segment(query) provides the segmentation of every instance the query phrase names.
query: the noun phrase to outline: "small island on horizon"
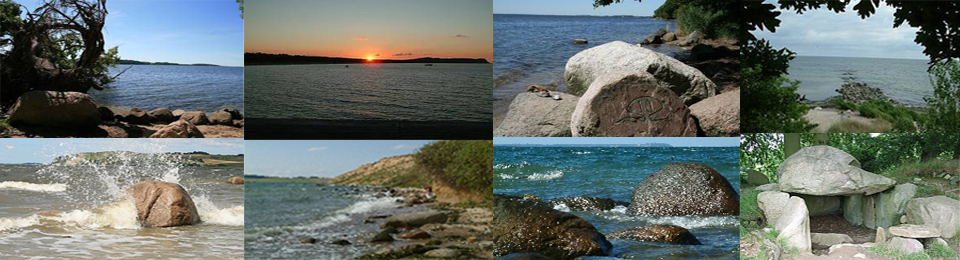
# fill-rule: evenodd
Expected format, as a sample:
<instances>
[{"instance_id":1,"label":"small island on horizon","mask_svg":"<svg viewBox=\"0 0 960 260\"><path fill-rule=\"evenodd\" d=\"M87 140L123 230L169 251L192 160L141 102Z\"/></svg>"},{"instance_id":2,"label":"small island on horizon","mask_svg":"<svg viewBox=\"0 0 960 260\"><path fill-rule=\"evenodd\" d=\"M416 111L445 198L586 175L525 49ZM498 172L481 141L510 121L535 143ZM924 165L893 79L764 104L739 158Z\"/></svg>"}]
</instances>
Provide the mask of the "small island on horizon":
<instances>
[{"instance_id":1,"label":"small island on horizon","mask_svg":"<svg viewBox=\"0 0 960 260\"><path fill-rule=\"evenodd\" d=\"M166 62L151 62L132 60L120 59L117 65L164 65L187 66L214 66L218 67L222 65L201 63L189 64L185 64Z\"/></svg>"},{"instance_id":2,"label":"small island on horizon","mask_svg":"<svg viewBox=\"0 0 960 260\"><path fill-rule=\"evenodd\" d=\"M390 59L367 59L336 57L314 56L261 53L257 52L253 53L244 53L245 65L275 65L298 64L349 64L372 63L461 63L484 64L489 64L490 62L482 58L440 58L428 57L404 60Z\"/></svg>"}]
</instances>

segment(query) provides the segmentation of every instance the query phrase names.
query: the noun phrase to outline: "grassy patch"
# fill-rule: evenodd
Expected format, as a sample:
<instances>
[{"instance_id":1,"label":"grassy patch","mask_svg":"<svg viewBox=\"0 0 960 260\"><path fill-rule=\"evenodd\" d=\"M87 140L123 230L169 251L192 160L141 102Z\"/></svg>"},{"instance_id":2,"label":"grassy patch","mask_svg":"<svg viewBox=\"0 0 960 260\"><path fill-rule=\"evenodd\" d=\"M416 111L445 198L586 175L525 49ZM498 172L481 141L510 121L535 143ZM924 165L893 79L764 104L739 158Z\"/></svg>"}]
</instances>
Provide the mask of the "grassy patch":
<instances>
[{"instance_id":1,"label":"grassy patch","mask_svg":"<svg viewBox=\"0 0 960 260\"><path fill-rule=\"evenodd\" d=\"M915 122L920 120L920 116L915 112L902 107L897 106L885 100L869 100L860 105L859 108L861 115L872 118L878 118L892 123L894 126L893 130L899 132L916 132Z\"/></svg>"},{"instance_id":2,"label":"grassy patch","mask_svg":"<svg viewBox=\"0 0 960 260\"><path fill-rule=\"evenodd\" d=\"M761 191L751 188L741 189L741 196L740 209L741 219L752 220L760 220L760 214L757 201L757 196Z\"/></svg>"},{"instance_id":3,"label":"grassy patch","mask_svg":"<svg viewBox=\"0 0 960 260\"><path fill-rule=\"evenodd\" d=\"M954 252L947 246L940 244L935 243L924 251L930 256L947 259L956 259L958 255Z\"/></svg>"},{"instance_id":4,"label":"grassy patch","mask_svg":"<svg viewBox=\"0 0 960 260\"><path fill-rule=\"evenodd\" d=\"M894 259L905 260L929 260L933 258L925 252L920 252L909 254L890 248L884 245L880 245L868 249L868 252L883 256L886 256Z\"/></svg>"},{"instance_id":5,"label":"grassy patch","mask_svg":"<svg viewBox=\"0 0 960 260\"><path fill-rule=\"evenodd\" d=\"M864 124L858 121L852 120L844 120L844 121L831 125L827 132L830 133L883 133L891 131L891 126L885 122L880 122L874 125L870 125Z\"/></svg>"},{"instance_id":6,"label":"grassy patch","mask_svg":"<svg viewBox=\"0 0 960 260\"><path fill-rule=\"evenodd\" d=\"M845 110L849 110L856 111L859 109L858 108L857 104L851 101L846 100L838 98L830 100L830 104L834 106L838 109Z\"/></svg>"},{"instance_id":7,"label":"grassy patch","mask_svg":"<svg viewBox=\"0 0 960 260\"><path fill-rule=\"evenodd\" d=\"M894 175L911 176L933 176L940 173L946 172L952 175L956 175L957 174L955 165L956 161L950 160L932 160L925 162L917 162L905 164L893 167L892 169L888 170L888 174Z\"/></svg>"}]
</instances>

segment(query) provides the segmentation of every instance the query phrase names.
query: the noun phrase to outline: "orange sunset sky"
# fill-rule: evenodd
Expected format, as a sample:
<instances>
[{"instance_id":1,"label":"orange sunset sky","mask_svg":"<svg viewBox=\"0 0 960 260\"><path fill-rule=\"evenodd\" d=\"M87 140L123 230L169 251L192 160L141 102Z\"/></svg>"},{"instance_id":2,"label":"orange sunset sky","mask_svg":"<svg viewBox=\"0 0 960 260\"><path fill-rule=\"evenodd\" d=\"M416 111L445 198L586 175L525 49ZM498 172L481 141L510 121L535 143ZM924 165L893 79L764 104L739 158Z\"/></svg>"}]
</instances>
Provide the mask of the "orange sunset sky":
<instances>
[{"instance_id":1,"label":"orange sunset sky","mask_svg":"<svg viewBox=\"0 0 960 260\"><path fill-rule=\"evenodd\" d=\"M286 54L372 59L409 59L425 57L460 58L484 58L492 62L492 2L488 0L364 0L360 1L268 0L245 0L245 52L281 53Z\"/></svg>"}]
</instances>

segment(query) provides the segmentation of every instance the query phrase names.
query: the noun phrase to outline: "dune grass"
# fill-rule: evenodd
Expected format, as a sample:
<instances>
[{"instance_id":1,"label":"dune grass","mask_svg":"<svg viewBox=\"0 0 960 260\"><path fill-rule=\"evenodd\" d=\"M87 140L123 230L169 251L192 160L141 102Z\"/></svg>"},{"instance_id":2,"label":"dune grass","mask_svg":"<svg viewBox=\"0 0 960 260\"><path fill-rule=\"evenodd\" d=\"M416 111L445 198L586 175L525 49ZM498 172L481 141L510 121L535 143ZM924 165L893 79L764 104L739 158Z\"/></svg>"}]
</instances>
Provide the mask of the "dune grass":
<instances>
[{"instance_id":1,"label":"dune grass","mask_svg":"<svg viewBox=\"0 0 960 260\"><path fill-rule=\"evenodd\" d=\"M903 107L897 106L885 100L869 100L859 106L859 111L864 117L877 118L890 122L894 125L893 130L899 132L917 132L914 122L921 121L921 117L915 112Z\"/></svg>"},{"instance_id":2,"label":"dune grass","mask_svg":"<svg viewBox=\"0 0 960 260\"><path fill-rule=\"evenodd\" d=\"M831 125L827 132L830 133L883 133L888 132L892 129L888 122L883 121L879 121L877 124L871 125L864 124L858 121L852 120L845 120Z\"/></svg>"}]
</instances>

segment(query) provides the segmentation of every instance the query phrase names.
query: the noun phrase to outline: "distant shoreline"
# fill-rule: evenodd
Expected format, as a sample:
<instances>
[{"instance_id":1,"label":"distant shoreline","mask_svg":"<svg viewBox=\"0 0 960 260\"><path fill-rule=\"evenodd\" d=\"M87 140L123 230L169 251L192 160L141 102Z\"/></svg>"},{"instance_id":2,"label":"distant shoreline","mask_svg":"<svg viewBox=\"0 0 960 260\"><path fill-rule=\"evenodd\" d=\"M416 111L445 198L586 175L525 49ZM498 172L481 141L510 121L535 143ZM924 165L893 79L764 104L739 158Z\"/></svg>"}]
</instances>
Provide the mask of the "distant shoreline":
<instances>
[{"instance_id":1,"label":"distant shoreline","mask_svg":"<svg viewBox=\"0 0 960 260\"><path fill-rule=\"evenodd\" d=\"M336 57L312 56L280 54L257 53L244 53L245 65L249 66L264 65L285 65L308 64L349 64L394 63L452 63L475 64L490 64L490 62L482 58L434 58L430 57L405 60L385 59L378 59L371 61L364 59Z\"/></svg>"},{"instance_id":2,"label":"distant shoreline","mask_svg":"<svg viewBox=\"0 0 960 260\"><path fill-rule=\"evenodd\" d=\"M246 117L245 122L245 136L248 140L267 139L281 139L285 140L306 139L372 140L398 139L415 140L432 139L483 140L492 138L492 122L450 121L411 121L389 120L326 120L304 119L275 119L253 118Z\"/></svg>"},{"instance_id":3,"label":"distant shoreline","mask_svg":"<svg viewBox=\"0 0 960 260\"><path fill-rule=\"evenodd\" d=\"M220 65L212 64L201 63L191 64L183 64L167 62L149 62L133 60L121 60L116 64L121 65L158 65L181 66L201 66L220 67Z\"/></svg>"}]
</instances>

